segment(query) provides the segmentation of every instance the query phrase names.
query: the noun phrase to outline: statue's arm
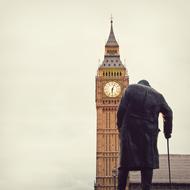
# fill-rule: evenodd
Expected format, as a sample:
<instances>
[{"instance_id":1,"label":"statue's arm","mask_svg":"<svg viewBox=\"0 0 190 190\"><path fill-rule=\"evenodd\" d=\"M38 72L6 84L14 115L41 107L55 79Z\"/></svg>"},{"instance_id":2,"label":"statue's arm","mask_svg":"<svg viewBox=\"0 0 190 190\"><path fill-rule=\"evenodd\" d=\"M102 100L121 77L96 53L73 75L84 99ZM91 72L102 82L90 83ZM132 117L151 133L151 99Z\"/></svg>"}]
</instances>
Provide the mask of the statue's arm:
<instances>
[{"instance_id":1,"label":"statue's arm","mask_svg":"<svg viewBox=\"0 0 190 190\"><path fill-rule=\"evenodd\" d=\"M119 131L120 131L122 124L123 119L125 112L125 110L121 103L121 101L117 112L117 127Z\"/></svg>"},{"instance_id":2,"label":"statue's arm","mask_svg":"<svg viewBox=\"0 0 190 190\"><path fill-rule=\"evenodd\" d=\"M121 126L122 128L122 123L126 110L128 102L128 95L129 97L128 93L128 91L127 89L121 99L118 109L117 114L117 127L120 132Z\"/></svg>"},{"instance_id":3,"label":"statue's arm","mask_svg":"<svg viewBox=\"0 0 190 190\"><path fill-rule=\"evenodd\" d=\"M164 134L166 138L170 138L171 136L172 130L173 124L172 126L173 114L172 109L170 108L163 96L161 96L161 107L160 112L161 112L163 116L163 120Z\"/></svg>"}]
</instances>

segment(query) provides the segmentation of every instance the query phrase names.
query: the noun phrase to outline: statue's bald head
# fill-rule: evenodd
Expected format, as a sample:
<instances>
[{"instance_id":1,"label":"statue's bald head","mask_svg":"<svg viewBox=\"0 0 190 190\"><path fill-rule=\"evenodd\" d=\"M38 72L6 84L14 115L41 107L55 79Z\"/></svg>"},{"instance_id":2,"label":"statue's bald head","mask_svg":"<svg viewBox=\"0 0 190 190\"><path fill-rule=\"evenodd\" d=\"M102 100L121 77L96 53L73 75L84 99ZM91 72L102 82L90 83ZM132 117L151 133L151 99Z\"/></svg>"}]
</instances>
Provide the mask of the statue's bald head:
<instances>
[{"instance_id":1,"label":"statue's bald head","mask_svg":"<svg viewBox=\"0 0 190 190\"><path fill-rule=\"evenodd\" d=\"M139 84L151 87L148 81L146 80L141 80L137 83Z\"/></svg>"}]
</instances>

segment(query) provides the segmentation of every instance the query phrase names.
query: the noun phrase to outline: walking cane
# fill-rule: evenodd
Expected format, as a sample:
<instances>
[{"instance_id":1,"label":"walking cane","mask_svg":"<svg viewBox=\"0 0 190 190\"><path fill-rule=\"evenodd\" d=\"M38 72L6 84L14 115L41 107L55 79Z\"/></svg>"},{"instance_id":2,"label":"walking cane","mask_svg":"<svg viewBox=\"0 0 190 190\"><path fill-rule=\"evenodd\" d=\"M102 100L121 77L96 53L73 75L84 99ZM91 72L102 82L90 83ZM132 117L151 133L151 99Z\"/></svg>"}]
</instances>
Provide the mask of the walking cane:
<instances>
[{"instance_id":1,"label":"walking cane","mask_svg":"<svg viewBox=\"0 0 190 190\"><path fill-rule=\"evenodd\" d=\"M169 138L167 138L167 146L168 160L168 164L169 174L169 178L170 190L172 186L171 182L171 178L170 165L170 160L169 147Z\"/></svg>"}]
</instances>

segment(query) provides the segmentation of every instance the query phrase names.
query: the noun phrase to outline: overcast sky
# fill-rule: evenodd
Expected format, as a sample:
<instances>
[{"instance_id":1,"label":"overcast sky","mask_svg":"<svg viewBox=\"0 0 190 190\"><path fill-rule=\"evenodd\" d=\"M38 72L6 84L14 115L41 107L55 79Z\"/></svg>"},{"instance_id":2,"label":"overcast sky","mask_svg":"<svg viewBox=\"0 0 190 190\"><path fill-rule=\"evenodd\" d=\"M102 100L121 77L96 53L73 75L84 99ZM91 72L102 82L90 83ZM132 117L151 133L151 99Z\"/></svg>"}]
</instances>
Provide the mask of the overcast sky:
<instances>
[{"instance_id":1,"label":"overcast sky","mask_svg":"<svg viewBox=\"0 0 190 190\"><path fill-rule=\"evenodd\" d=\"M126 60L126 65L130 78L130 83L134 83L143 78L148 79L153 87L160 91L165 97L174 112L174 127L171 142L171 153L180 154L190 154L190 142L189 138L190 130L190 103L189 99L190 87L190 21L190 0L119 0L115 1L107 0L13 0L0 0L0 7L0 190L93 190L93 182L95 178L95 169L96 119L95 96L95 77L99 62L103 60L104 52L104 46L110 30L110 15L113 15L115 35L120 46L120 52L122 61ZM160 153L166 153L166 142L161 131L159 138L159 147Z\"/></svg>"}]
</instances>

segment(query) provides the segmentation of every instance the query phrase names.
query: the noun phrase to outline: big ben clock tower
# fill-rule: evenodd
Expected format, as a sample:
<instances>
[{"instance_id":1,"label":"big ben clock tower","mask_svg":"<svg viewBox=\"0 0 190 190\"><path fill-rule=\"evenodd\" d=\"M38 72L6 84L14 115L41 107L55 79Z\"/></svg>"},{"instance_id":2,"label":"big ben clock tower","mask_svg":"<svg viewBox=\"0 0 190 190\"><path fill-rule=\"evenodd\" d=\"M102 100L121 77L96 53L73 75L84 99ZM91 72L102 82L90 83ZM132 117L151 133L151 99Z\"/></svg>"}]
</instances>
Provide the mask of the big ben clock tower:
<instances>
[{"instance_id":1,"label":"big ben clock tower","mask_svg":"<svg viewBox=\"0 0 190 190\"><path fill-rule=\"evenodd\" d=\"M119 144L118 133L116 123L116 115L118 106L122 95L124 90L128 85L128 75L127 71L125 67L122 63L120 59L119 46L116 40L113 30L113 22L111 19L111 27L109 36L107 42L105 46L105 52L104 59L102 63L99 67L97 71L96 82L96 98L97 120L97 132L96 155L96 175L95 190L116 190L117 177L116 172L118 167L119 149Z\"/></svg>"}]
</instances>

